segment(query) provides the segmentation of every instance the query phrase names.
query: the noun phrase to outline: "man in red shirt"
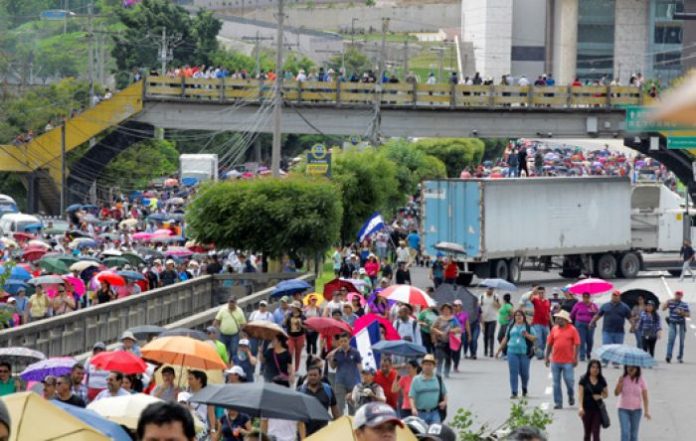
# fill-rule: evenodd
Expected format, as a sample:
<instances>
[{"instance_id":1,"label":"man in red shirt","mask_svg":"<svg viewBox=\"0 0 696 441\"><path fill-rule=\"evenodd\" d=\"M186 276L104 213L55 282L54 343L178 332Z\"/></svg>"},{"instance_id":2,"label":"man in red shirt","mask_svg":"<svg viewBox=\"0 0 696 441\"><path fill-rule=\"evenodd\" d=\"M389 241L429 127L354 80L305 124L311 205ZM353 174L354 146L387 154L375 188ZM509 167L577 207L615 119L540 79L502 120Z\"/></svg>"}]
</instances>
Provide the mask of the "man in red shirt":
<instances>
[{"instance_id":1,"label":"man in red shirt","mask_svg":"<svg viewBox=\"0 0 696 441\"><path fill-rule=\"evenodd\" d=\"M455 284L458 275L459 269L456 263L452 258L445 258L444 263L445 261L444 276L444 283Z\"/></svg>"},{"instance_id":2,"label":"man in red shirt","mask_svg":"<svg viewBox=\"0 0 696 441\"><path fill-rule=\"evenodd\" d=\"M534 307L534 311L532 321L532 328L533 332L536 337L536 355L539 360L544 358L545 347L549 334L549 330L552 325L550 314L551 308L551 304L549 300L545 298L545 288L542 286L538 286L530 298L530 300Z\"/></svg>"},{"instance_id":3,"label":"man in red shirt","mask_svg":"<svg viewBox=\"0 0 696 441\"><path fill-rule=\"evenodd\" d=\"M386 356L382 356L380 364L380 368L377 372L374 378L374 382L381 386L384 392L387 404L389 404L392 408L397 409L398 392L393 392L393 386L396 381L398 376L396 370L393 368L392 359Z\"/></svg>"},{"instance_id":4,"label":"man in red shirt","mask_svg":"<svg viewBox=\"0 0 696 441\"><path fill-rule=\"evenodd\" d=\"M580 339L579 334L575 328L570 322L570 316L567 311L563 310L554 315L557 324L553 328L548 337L545 362L547 367L550 365L552 374L555 409L562 409L563 401L561 382L561 376L567 387L569 406L575 405L574 394L574 369L578 363L578 349L580 345Z\"/></svg>"}]
</instances>

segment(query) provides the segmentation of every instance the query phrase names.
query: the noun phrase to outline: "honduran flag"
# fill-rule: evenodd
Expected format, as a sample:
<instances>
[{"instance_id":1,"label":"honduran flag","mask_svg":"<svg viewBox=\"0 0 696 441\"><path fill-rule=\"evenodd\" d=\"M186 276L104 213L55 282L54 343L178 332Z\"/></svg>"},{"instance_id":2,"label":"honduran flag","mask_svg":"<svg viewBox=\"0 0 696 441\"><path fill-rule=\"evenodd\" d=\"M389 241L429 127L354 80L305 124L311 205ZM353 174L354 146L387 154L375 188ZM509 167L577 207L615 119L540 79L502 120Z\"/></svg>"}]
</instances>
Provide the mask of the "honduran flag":
<instances>
[{"instance_id":1,"label":"honduran flag","mask_svg":"<svg viewBox=\"0 0 696 441\"><path fill-rule=\"evenodd\" d=\"M384 219L379 212L375 212L365 223L360 230L357 238L358 242L362 242L365 238L378 231L385 227Z\"/></svg>"},{"instance_id":2,"label":"honduran flag","mask_svg":"<svg viewBox=\"0 0 696 441\"><path fill-rule=\"evenodd\" d=\"M351 346L357 349L361 356L363 368L373 367L376 371L379 367L380 361L380 354L372 351L372 346L380 341L380 327L378 321L374 321L358 332L351 340Z\"/></svg>"}]
</instances>

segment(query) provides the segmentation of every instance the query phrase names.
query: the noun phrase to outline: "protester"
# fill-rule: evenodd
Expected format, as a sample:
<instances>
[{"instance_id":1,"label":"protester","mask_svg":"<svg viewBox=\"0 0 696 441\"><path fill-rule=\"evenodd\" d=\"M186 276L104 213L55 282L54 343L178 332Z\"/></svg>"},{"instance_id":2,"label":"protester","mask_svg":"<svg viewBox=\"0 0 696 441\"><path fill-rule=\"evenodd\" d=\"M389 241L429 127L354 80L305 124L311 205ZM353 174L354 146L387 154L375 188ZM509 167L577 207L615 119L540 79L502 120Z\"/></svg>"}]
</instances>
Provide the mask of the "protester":
<instances>
[{"instance_id":1,"label":"protester","mask_svg":"<svg viewBox=\"0 0 696 441\"><path fill-rule=\"evenodd\" d=\"M0 441L8 441L10 437L11 433L11 425L12 427L10 416L7 408L4 402L0 399Z\"/></svg>"},{"instance_id":2,"label":"protester","mask_svg":"<svg viewBox=\"0 0 696 441\"><path fill-rule=\"evenodd\" d=\"M210 326L206 328L206 334L207 338L206 342L210 343L216 350L216 351L225 364L229 364L230 360L230 355L228 354L226 345L218 339L219 335L219 330L214 326Z\"/></svg>"},{"instance_id":3,"label":"protester","mask_svg":"<svg viewBox=\"0 0 696 441\"><path fill-rule=\"evenodd\" d=\"M669 310L667 321L669 328L666 359L667 364L671 362L675 340L679 336L679 351L677 357L679 363L683 363L684 347L684 343L686 332L686 318L690 317L690 312L689 305L683 301L683 291L676 291L673 298L664 303L662 310Z\"/></svg>"},{"instance_id":4,"label":"protester","mask_svg":"<svg viewBox=\"0 0 696 441\"><path fill-rule=\"evenodd\" d=\"M496 295L494 295L494 290L491 288L487 288L485 294L479 297L480 316L480 320L483 331L484 347L484 355L490 357L494 357L494 352L495 330L498 317L498 311L501 307L500 301Z\"/></svg>"},{"instance_id":5,"label":"protester","mask_svg":"<svg viewBox=\"0 0 696 441\"><path fill-rule=\"evenodd\" d=\"M255 377L254 375L258 360L254 355L250 347L250 340L244 338L239 341L237 353L233 355L231 362L234 364L233 368L241 368L244 373L243 377L246 382L253 382Z\"/></svg>"},{"instance_id":6,"label":"protester","mask_svg":"<svg viewBox=\"0 0 696 441\"><path fill-rule=\"evenodd\" d=\"M545 287L539 285L530 297L530 300L534 308L534 312L531 324L536 337L537 349L536 355L539 360L544 359L546 341L547 341L549 334L549 330L552 325L551 315L551 303L545 296Z\"/></svg>"},{"instance_id":7,"label":"protester","mask_svg":"<svg viewBox=\"0 0 696 441\"><path fill-rule=\"evenodd\" d=\"M237 307L237 300L234 296L230 296L227 305L220 308L213 321L213 325L220 330L220 336L221 340L225 345L229 354L234 354L237 350L241 328L246 323L246 319L242 310Z\"/></svg>"},{"instance_id":8,"label":"protester","mask_svg":"<svg viewBox=\"0 0 696 441\"><path fill-rule=\"evenodd\" d=\"M444 377L449 379L452 362L452 351L451 347L453 339L461 344L461 326L457 320L453 315L453 308L449 303L445 303L440 308L440 315L431 326L430 331L433 344L437 360L437 371L439 376L442 372L444 366Z\"/></svg>"},{"instance_id":9,"label":"protester","mask_svg":"<svg viewBox=\"0 0 696 441\"><path fill-rule=\"evenodd\" d=\"M85 369L83 364L77 363L71 368L70 378L70 382L71 391L74 395L78 397L86 404L88 400L88 391L87 386L83 383L85 376Z\"/></svg>"},{"instance_id":10,"label":"protester","mask_svg":"<svg viewBox=\"0 0 696 441\"><path fill-rule=\"evenodd\" d=\"M22 391L22 386L19 378L12 378L12 367L10 363L5 361L0 361L0 396L3 396Z\"/></svg>"},{"instance_id":11,"label":"protester","mask_svg":"<svg viewBox=\"0 0 696 441\"><path fill-rule=\"evenodd\" d=\"M110 397L125 396L129 394L122 387L124 376L121 372L112 372L107 375L106 382L107 387L103 390L97 394L93 401L97 401L106 398Z\"/></svg>"},{"instance_id":12,"label":"protester","mask_svg":"<svg viewBox=\"0 0 696 441\"><path fill-rule=\"evenodd\" d=\"M123 351L130 352L139 357L141 356L140 348L137 343L137 340L132 332L126 330L121 337L121 345L119 349Z\"/></svg>"},{"instance_id":13,"label":"protester","mask_svg":"<svg viewBox=\"0 0 696 441\"><path fill-rule=\"evenodd\" d=\"M139 440L146 441L194 441L196 435L193 418L189 411L179 404L167 402L160 402L151 404L142 412L138 421L136 433Z\"/></svg>"},{"instance_id":14,"label":"protester","mask_svg":"<svg viewBox=\"0 0 696 441\"><path fill-rule=\"evenodd\" d=\"M653 300L646 302L645 310L640 313L636 326L636 335L640 335L640 348L649 353L654 357L655 351L655 346L658 339L661 338L662 331L660 317L656 310L655 304Z\"/></svg>"},{"instance_id":15,"label":"protester","mask_svg":"<svg viewBox=\"0 0 696 441\"><path fill-rule=\"evenodd\" d=\"M459 323L462 330L461 337L461 343L457 348L457 342L453 341L455 347L451 347L453 357L454 371L459 373L459 367L462 351L466 352L466 346L471 340L472 335L469 314L463 307L463 303L459 298L453 301L454 317Z\"/></svg>"},{"instance_id":16,"label":"protester","mask_svg":"<svg viewBox=\"0 0 696 441\"><path fill-rule=\"evenodd\" d=\"M432 354L428 354L423 358L422 365L422 372L413 378L409 392L410 405L413 416L417 416L429 424L437 423L441 422L441 411L444 411L447 405L447 389L445 383L439 375L435 374L435 358Z\"/></svg>"},{"instance_id":17,"label":"protester","mask_svg":"<svg viewBox=\"0 0 696 441\"><path fill-rule=\"evenodd\" d=\"M506 350L507 354L511 392L511 398L515 399L518 395L519 380L521 380L522 397L526 397L528 392L530 357L530 348L535 348L535 341L537 337L533 334L532 329L526 321L526 317L523 311L518 310L513 313L512 322L508 327L505 335L496 353L497 358L502 351Z\"/></svg>"},{"instance_id":18,"label":"protester","mask_svg":"<svg viewBox=\"0 0 696 441\"><path fill-rule=\"evenodd\" d=\"M396 427L404 427L403 423L398 418L393 408L383 403L368 403L358 409L352 422L353 433L356 441L396 441Z\"/></svg>"},{"instance_id":19,"label":"protester","mask_svg":"<svg viewBox=\"0 0 696 441\"><path fill-rule=\"evenodd\" d=\"M107 388L107 379L110 375L109 371L102 370L94 366L91 362L91 358L100 353L106 350L106 345L102 342L96 342L93 346L92 357L88 358L85 364L87 371L87 380L86 382L88 390L87 402L94 400L97 395Z\"/></svg>"},{"instance_id":20,"label":"protester","mask_svg":"<svg viewBox=\"0 0 696 441\"><path fill-rule=\"evenodd\" d=\"M393 392L394 386L397 382L398 375L397 371L393 368L392 358L388 356L382 356L380 362L380 367L375 374L374 381L377 384L381 387L385 396L386 402L388 404L394 409L398 409L398 393Z\"/></svg>"},{"instance_id":21,"label":"protester","mask_svg":"<svg viewBox=\"0 0 696 441\"><path fill-rule=\"evenodd\" d=\"M554 316L556 320L556 324L551 331L548 338L545 358L546 366L551 366L553 385L554 409L561 409L563 406L563 399L561 383L561 377L565 383L568 395L568 403L571 407L575 404L574 391L574 369L578 362L578 348L580 344L580 339L577 331L570 322L570 315L565 311L561 311Z\"/></svg>"},{"instance_id":22,"label":"protester","mask_svg":"<svg viewBox=\"0 0 696 441\"><path fill-rule=\"evenodd\" d=\"M175 370L170 366L166 366L161 369L162 383L157 385L154 389L151 394L152 395L165 401L176 402L180 389L175 383L176 375Z\"/></svg>"},{"instance_id":23,"label":"protester","mask_svg":"<svg viewBox=\"0 0 696 441\"><path fill-rule=\"evenodd\" d=\"M347 400L354 409L357 409L363 405L370 402L387 402L383 388L378 384L374 380L376 372L373 367L364 367L361 371L361 379L359 383L355 385Z\"/></svg>"},{"instance_id":24,"label":"protester","mask_svg":"<svg viewBox=\"0 0 696 441\"><path fill-rule=\"evenodd\" d=\"M631 320L631 310L625 303L621 301L621 293L617 291L612 292L611 301L602 305L597 313L590 323L590 326L595 326L599 319L604 318L602 337L602 344L623 344L625 333L625 322Z\"/></svg>"},{"instance_id":25,"label":"protester","mask_svg":"<svg viewBox=\"0 0 696 441\"><path fill-rule=\"evenodd\" d=\"M305 319L302 309L302 304L298 301L294 301L290 306L290 313L287 317L284 326L289 336L288 341L289 350L294 359L294 370L298 372L300 364L302 353L305 344L306 332L306 328L304 323Z\"/></svg>"},{"instance_id":26,"label":"protester","mask_svg":"<svg viewBox=\"0 0 696 441\"><path fill-rule=\"evenodd\" d=\"M649 403L647 386L645 381L641 375L641 368L634 366L624 366L624 370L623 375L619 377L617 384L614 391L615 396L619 397L618 405L618 413L621 430L621 437L622 441L638 441L638 435L641 417L643 416L650 421Z\"/></svg>"},{"instance_id":27,"label":"protester","mask_svg":"<svg viewBox=\"0 0 696 441\"><path fill-rule=\"evenodd\" d=\"M41 382L43 388L42 393L44 399L51 400L55 398L56 388L56 377L52 375L47 375Z\"/></svg>"},{"instance_id":28,"label":"protester","mask_svg":"<svg viewBox=\"0 0 696 441\"><path fill-rule=\"evenodd\" d=\"M587 365L587 371L580 379L578 386L579 409L578 413L583 422L584 432L584 441L600 441L601 419L601 411L600 406L603 406L603 400L608 397L608 385L602 373L602 367L600 361L596 360L590 360Z\"/></svg>"},{"instance_id":29,"label":"protester","mask_svg":"<svg viewBox=\"0 0 696 441\"><path fill-rule=\"evenodd\" d=\"M412 382L416 375L417 375L422 371L417 360L409 360L407 363L407 373L396 380L392 387L392 393L401 393L400 398L401 405L400 405L398 414L402 418L413 416L409 395Z\"/></svg>"},{"instance_id":30,"label":"protester","mask_svg":"<svg viewBox=\"0 0 696 441\"><path fill-rule=\"evenodd\" d=\"M252 431L252 426L251 419L248 415L241 413L234 409L230 408L215 422L215 429L212 434L211 441L243 441L245 435Z\"/></svg>"},{"instance_id":31,"label":"protester","mask_svg":"<svg viewBox=\"0 0 696 441\"><path fill-rule=\"evenodd\" d=\"M264 377L265 381L270 382L288 387L294 383L294 373L292 356L288 349L287 338L281 335L276 335L273 339L270 346L262 355L260 360L264 368Z\"/></svg>"},{"instance_id":32,"label":"protester","mask_svg":"<svg viewBox=\"0 0 696 441\"><path fill-rule=\"evenodd\" d=\"M64 375L56 378L56 392L54 396L54 399L61 402L83 408L87 406L84 400L78 396L74 394L71 388L72 382L70 376Z\"/></svg>"},{"instance_id":33,"label":"protester","mask_svg":"<svg viewBox=\"0 0 696 441\"><path fill-rule=\"evenodd\" d=\"M348 335L344 334L338 338L338 346L329 353L326 358L329 363L336 371L335 381L333 385L336 393L337 405L340 411L343 413L347 400L347 394L351 392L360 380L360 372L362 359L359 352L354 348L350 346L350 340Z\"/></svg>"},{"instance_id":34,"label":"protester","mask_svg":"<svg viewBox=\"0 0 696 441\"><path fill-rule=\"evenodd\" d=\"M582 293L582 301L576 303L573 307L570 314L571 319L579 334L581 343L579 350L579 355L580 361L585 361L586 358L589 359L593 348L594 334L594 326L591 326L592 319L595 317L599 310L596 304L592 302L589 293Z\"/></svg>"},{"instance_id":35,"label":"protester","mask_svg":"<svg viewBox=\"0 0 696 441\"><path fill-rule=\"evenodd\" d=\"M321 370L318 366L312 366L307 369L307 381L298 390L303 393L314 397L320 402L325 409L331 413L333 419L339 418L342 414L341 409L338 407L335 394L330 385L322 381ZM306 423L307 437L317 432L327 425L327 422L319 421L310 421Z\"/></svg>"}]
</instances>

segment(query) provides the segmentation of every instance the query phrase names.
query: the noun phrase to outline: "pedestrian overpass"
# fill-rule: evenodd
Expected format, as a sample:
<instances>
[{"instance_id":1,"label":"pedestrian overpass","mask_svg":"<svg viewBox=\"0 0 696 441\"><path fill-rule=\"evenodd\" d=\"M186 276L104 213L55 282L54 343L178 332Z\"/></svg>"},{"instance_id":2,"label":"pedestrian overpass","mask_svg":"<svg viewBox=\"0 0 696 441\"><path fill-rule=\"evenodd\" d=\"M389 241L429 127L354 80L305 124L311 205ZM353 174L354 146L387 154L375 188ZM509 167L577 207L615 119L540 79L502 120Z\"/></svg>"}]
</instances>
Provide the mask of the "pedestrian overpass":
<instances>
[{"instance_id":1,"label":"pedestrian overpass","mask_svg":"<svg viewBox=\"0 0 696 441\"><path fill-rule=\"evenodd\" d=\"M580 138L585 137L616 138L624 136L626 106L645 104L640 89L623 86L544 87L524 86L479 86L452 84L391 84L306 82L286 81L283 85L284 108L282 126L284 133L314 133L362 137L375 133L384 137L527 137ZM57 213L60 207L63 155L95 139L99 139L83 156L69 167L66 194L69 202L84 200L88 189L111 159L140 139L153 136L155 127L167 129L254 132L272 133L271 114L273 83L256 80L171 78L153 76L136 83L51 130L20 146L0 146L0 171L25 173L30 199L30 211ZM650 150L645 138L627 138L627 144L665 163L686 182L692 181L691 156L688 151Z\"/></svg>"}]
</instances>

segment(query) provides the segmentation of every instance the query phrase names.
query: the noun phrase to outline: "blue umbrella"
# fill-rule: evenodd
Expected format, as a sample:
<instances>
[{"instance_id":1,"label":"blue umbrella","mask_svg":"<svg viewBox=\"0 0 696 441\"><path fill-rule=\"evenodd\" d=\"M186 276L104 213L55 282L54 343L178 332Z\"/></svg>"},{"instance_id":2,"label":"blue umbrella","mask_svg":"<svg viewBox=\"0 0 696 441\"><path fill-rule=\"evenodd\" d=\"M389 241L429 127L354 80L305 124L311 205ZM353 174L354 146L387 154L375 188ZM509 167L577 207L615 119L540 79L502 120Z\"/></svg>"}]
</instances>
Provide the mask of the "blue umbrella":
<instances>
[{"instance_id":1,"label":"blue umbrella","mask_svg":"<svg viewBox=\"0 0 696 441\"><path fill-rule=\"evenodd\" d=\"M427 351L425 347L405 340L396 340L390 341L384 340L377 343L372 346L373 351L379 352L383 354L394 355L411 358L416 358L421 357L427 354Z\"/></svg>"},{"instance_id":2,"label":"blue umbrella","mask_svg":"<svg viewBox=\"0 0 696 441\"><path fill-rule=\"evenodd\" d=\"M33 277L32 276L27 270L22 267L16 266L14 267L13 267L10 273L9 279L19 280L24 281L28 280Z\"/></svg>"},{"instance_id":3,"label":"blue umbrella","mask_svg":"<svg viewBox=\"0 0 696 441\"><path fill-rule=\"evenodd\" d=\"M516 291L517 287L513 284L503 279L496 278L494 279L485 279L478 285L486 287L506 291Z\"/></svg>"},{"instance_id":4,"label":"blue umbrella","mask_svg":"<svg viewBox=\"0 0 696 441\"><path fill-rule=\"evenodd\" d=\"M167 219L166 215L163 213L154 213L148 216L147 215L147 220L150 221L158 222L162 222L166 219Z\"/></svg>"},{"instance_id":5,"label":"blue umbrella","mask_svg":"<svg viewBox=\"0 0 696 441\"><path fill-rule=\"evenodd\" d=\"M189 187L197 185L199 182L199 180L197 178L193 177L186 177L181 179L181 181L184 186L188 186Z\"/></svg>"},{"instance_id":6,"label":"blue umbrella","mask_svg":"<svg viewBox=\"0 0 696 441\"><path fill-rule=\"evenodd\" d=\"M23 226L23 230L26 232L29 232L34 230L38 231L42 229L43 227L43 225L39 223L34 223Z\"/></svg>"},{"instance_id":7,"label":"blue umbrella","mask_svg":"<svg viewBox=\"0 0 696 441\"><path fill-rule=\"evenodd\" d=\"M70 213L73 212L77 211L83 208L81 204L72 204L66 208L66 212Z\"/></svg>"},{"instance_id":8,"label":"blue umbrella","mask_svg":"<svg viewBox=\"0 0 696 441\"><path fill-rule=\"evenodd\" d=\"M136 271L124 270L122 271L117 271L117 274L129 280L145 280L145 279L144 275Z\"/></svg>"},{"instance_id":9,"label":"blue umbrella","mask_svg":"<svg viewBox=\"0 0 696 441\"><path fill-rule=\"evenodd\" d=\"M41 360L31 364L24 369L19 376L23 381L42 381L46 376L50 375L57 376L66 375L70 373L73 367L77 362L73 357L57 357L56 358L52 358Z\"/></svg>"},{"instance_id":10,"label":"blue umbrella","mask_svg":"<svg viewBox=\"0 0 696 441\"><path fill-rule=\"evenodd\" d=\"M271 295L274 297L277 297L287 295L291 295L299 292L303 292L313 287L310 284L303 280L293 279L289 280L282 281L276 285L276 287Z\"/></svg>"},{"instance_id":11,"label":"blue umbrella","mask_svg":"<svg viewBox=\"0 0 696 441\"><path fill-rule=\"evenodd\" d=\"M74 246L74 247L79 249L88 248L96 248L98 247L98 243L93 239L85 238L81 238L79 239L75 239L72 243L71 241L70 246Z\"/></svg>"},{"instance_id":12,"label":"blue umbrella","mask_svg":"<svg viewBox=\"0 0 696 441\"><path fill-rule=\"evenodd\" d=\"M650 354L643 350L636 347L622 344L606 344L595 350L596 356L604 362L610 362L630 366L635 366L643 368L652 367L657 364L655 359Z\"/></svg>"},{"instance_id":13,"label":"blue umbrella","mask_svg":"<svg viewBox=\"0 0 696 441\"><path fill-rule=\"evenodd\" d=\"M73 416L79 419L88 425L96 429L109 437L114 441L131 441L131 437L126 432L120 425L114 422L110 421L91 410L82 408L61 402L57 400L50 400L51 403L64 410Z\"/></svg>"},{"instance_id":14,"label":"blue umbrella","mask_svg":"<svg viewBox=\"0 0 696 441\"><path fill-rule=\"evenodd\" d=\"M98 206L92 204L82 205L82 209L87 210L95 210L99 208Z\"/></svg>"},{"instance_id":15,"label":"blue umbrella","mask_svg":"<svg viewBox=\"0 0 696 441\"><path fill-rule=\"evenodd\" d=\"M0 266L0 275L3 275L5 272L5 268L4 266Z\"/></svg>"},{"instance_id":16,"label":"blue umbrella","mask_svg":"<svg viewBox=\"0 0 696 441\"><path fill-rule=\"evenodd\" d=\"M19 289L23 288L28 291L29 285L24 281L16 279L9 279L5 281L3 288L6 292L12 295L16 295Z\"/></svg>"}]
</instances>

